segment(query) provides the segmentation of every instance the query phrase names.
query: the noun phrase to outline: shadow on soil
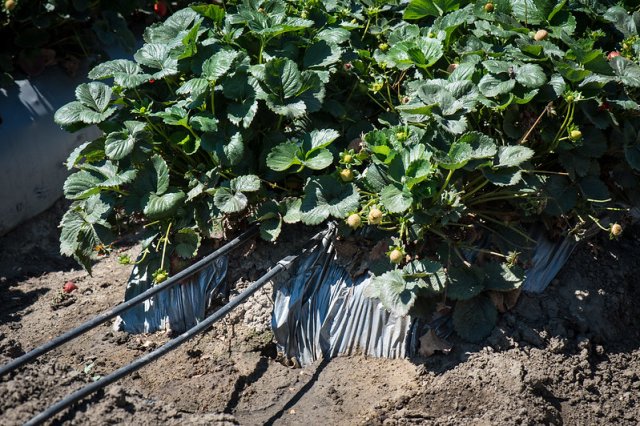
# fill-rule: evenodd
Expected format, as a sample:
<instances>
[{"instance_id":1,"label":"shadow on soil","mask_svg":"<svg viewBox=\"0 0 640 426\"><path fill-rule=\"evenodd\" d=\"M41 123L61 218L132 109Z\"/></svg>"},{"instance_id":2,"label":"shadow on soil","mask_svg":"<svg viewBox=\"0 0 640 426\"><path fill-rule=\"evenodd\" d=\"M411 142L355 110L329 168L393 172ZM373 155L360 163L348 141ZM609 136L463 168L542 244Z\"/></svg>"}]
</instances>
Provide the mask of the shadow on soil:
<instances>
[{"instance_id":1,"label":"shadow on soil","mask_svg":"<svg viewBox=\"0 0 640 426\"><path fill-rule=\"evenodd\" d=\"M329 359L323 359L314 372L311 378L305 385L301 387L299 391L294 394L288 402L276 413L263 424L266 426L271 426L278 420L301 399L314 385L318 381L319 377L330 361Z\"/></svg>"},{"instance_id":2,"label":"shadow on soil","mask_svg":"<svg viewBox=\"0 0 640 426\"><path fill-rule=\"evenodd\" d=\"M427 370L440 375L466 361L470 355L489 345L496 353L518 347L524 350L550 348L556 353L575 354L588 342L588 346L601 347L599 355L588 361L596 364L610 354L632 352L640 347L640 288L637 284L640 273L640 225L627 230L626 235L616 241L610 241L605 235L586 242L577 248L567 264L544 292L540 294L522 294L513 310L501 315L497 325L490 336L479 345L465 343L454 336L450 339L454 346L452 353L412 359L417 364L423 364Z\"/></svg>"}]
</instances>

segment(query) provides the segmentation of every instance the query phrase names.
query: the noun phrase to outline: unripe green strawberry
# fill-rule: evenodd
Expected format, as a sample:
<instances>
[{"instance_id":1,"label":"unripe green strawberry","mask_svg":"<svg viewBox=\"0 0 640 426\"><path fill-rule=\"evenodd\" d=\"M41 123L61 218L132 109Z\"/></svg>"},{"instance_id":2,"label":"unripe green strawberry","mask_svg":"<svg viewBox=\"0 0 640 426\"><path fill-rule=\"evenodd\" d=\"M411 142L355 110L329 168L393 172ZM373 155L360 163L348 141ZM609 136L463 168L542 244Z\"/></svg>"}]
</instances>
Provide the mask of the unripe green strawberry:
<instances>
[{"instance_id":1,"label":"unripe green strawberry","mask_svg":"<svg viewBox=\"0 0 640 426\"><path fill-rule=\"evenodd\" d=\"M617 223L614 223L611 227L611 228L610 232L612 236L616 237L622 234L623 229L621 225Z\"/></svg>"},{"instance_id":2,"label":"unripe green strawberry","mask_svg":"<svg viewBox=\"0 0 640 426\"><path fill-rule=\"evenodd\" d=\"M153 275L154 283L159 284L165 281L168 277L168 273L167 271L163 269L159 269L154 272Z\"/></svg>"},{"instance_id":3,"label":"unripe green strawberry","mask_svg":"<svg viewBox=\"0 0 640 426\"><path fill-rule=\"evenodd\" d=\"M372 207L368 215L368 220L369 224L376 225L381 223L383 214L381 210L376 207Z\"/></svg>"},{"instance_id":4,"label":"unripe green strawberry","mask_svg":"<svg viewBox=\"0 0 640 426\"><path fill-rule=\"evenodd\" d=\"M580 130L572 130L569 135L570 139L574 141L579 140L582 136L582 134Z\"/></svg>"},{"instance_id":5,"label":"unripe green strawberry","mask_svg":"<svg viewBox=\"0 0 640 426\"><path fill-rule=\"evenodd\" d=\"M404 255L401 250L400 250L396 248L389 253L389 258L390 262L395 264L399 264L403 261Z\"/></svg>"},{"instance_id":6,"label":"unripe green strawberry","mask_svg":"<svg viewBox=\"0 0 640 426\"><path fill-rule=\"evenodd\" d=\"M4 4L4 6L7 11L11 11L15 8L16 4L17 4L15 0L6 0Z\"/></svg>"},{"instance_id":7,"label":"unripe green strawberry","mask_svg":"<svg viewBox=\"0 0 640 426\"><path fill-rule=\"evenodd\" d=\"M349 216L346 221L349 227L353 229L357 229L361 224L361 220L359 214L355 213Z\"/></svg>"},{"instance_id":8,"label":"unripe green strawberry","mask_svg":"<svg viewBox=\"0 0 640 426\"><path fill-rule=\"evenodd\" d=\"M354 178L353 172L349 169L342 169L340 172L340 178L345 182L351 182Z\"/></svg>"},{"instance_id":9,"label":"unripe green strawberry","mask_svg":"<svg viewBox=\"0 0 640 426\"><path fill-rule=\"evenodd\" d=\"M539 41L541 41L547 38L548 34L547 30L541 29L537 31L534 36L534 40Z\"/></svg>"},{"instance_id":10,"label":"unripe green strawberry","mask_svg":"<svg viewBox=\"0 0 640 426\"><path fill-rule=\"evenodd\" d=\"M384 51L388 50L389 46L387 43L380 43L378 46L379 49L384 52Z\"/></svg>"},{"instance_id":11,"label":"unripe green strawberry","mask_svg":"<svg viewBox=\"0 0 640 426\"><path fill-rule=\"evenodd\" d=\"M350 163L354 160L353 159L352 155L348 154L345 154L343 157L343 162L346 163Z\"/></svg>"}]
</instances>

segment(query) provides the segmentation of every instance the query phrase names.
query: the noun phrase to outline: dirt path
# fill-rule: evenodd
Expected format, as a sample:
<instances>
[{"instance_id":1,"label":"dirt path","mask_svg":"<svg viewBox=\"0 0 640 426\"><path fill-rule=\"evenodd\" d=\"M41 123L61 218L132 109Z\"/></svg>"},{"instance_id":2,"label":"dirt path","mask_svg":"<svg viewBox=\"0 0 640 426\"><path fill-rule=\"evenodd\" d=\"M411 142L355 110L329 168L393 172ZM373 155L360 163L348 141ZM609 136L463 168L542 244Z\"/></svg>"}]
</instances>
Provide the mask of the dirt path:
<instances>
[{"instance_id":1,"label":"dirt path","mask_svg":"<svg viewBox=\"0 0 640 426\"><path fill-rule=\"evenodd\" d=\"M240 310L198 338L62 414L53 423L84 424L330 424L638 424L640 404L640 242L630 229L619 242L599 241L579 249L552 286L542 295L521 297L516 310L501 317L499 326L483 345L471 345L456 341L452 353L408 361L368 359L358 356L336 358L301 369L288 368L277 362L270 332L265 329L268 295L257 295ZM57 229L61 205L0 239L0 364L120 302L130 268L119 265L115 254L100 261L91 277L57 254ZM8 378L0 379L0 422L4 425L20 424L61 397L164 343L169 337L161 333L133 336L114 331L106 324ZM260 242L255 253L269 253L258 260L244 262L242 275L235 270L234 283L254 278L262 267L281 253ZM66 280L73 280L79 287L72 300L60 300L59 291ZM119 252L136 255L136 246L118 248Z\"/></svg>"}]
</instances>

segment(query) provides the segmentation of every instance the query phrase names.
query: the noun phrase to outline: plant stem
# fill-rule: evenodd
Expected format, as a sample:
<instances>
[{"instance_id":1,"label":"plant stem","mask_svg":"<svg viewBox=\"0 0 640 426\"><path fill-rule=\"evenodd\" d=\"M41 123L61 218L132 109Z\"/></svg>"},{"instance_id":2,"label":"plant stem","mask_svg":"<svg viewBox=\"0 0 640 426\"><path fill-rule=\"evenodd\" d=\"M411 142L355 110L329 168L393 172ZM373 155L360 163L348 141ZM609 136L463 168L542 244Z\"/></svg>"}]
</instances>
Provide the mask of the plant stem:
<instances>
[{"instance_id":1,"label":"plant stem","mask_svg":"<svg viewBox=\"0 0 640 426\"><path fill-rule=\"evenodd\" d=\"M163 243L163 249L161 263L160 269L164 271L164 265L166 253L166 250L169 239L169 233L172 226L172 222L170 222L167 228Z\"/></svg>"},{"instance_id":2,"label":"plant stem","mask_svg":"<svg viewBox=\"0 0 640 426\"><path fill-rule=\"evenodd\" d=\"M446 177L443 185L438 193L436 197L438 200L448 185L453 175L454 171L453 169L450 169Z\"/></svg>"}]
</instances>

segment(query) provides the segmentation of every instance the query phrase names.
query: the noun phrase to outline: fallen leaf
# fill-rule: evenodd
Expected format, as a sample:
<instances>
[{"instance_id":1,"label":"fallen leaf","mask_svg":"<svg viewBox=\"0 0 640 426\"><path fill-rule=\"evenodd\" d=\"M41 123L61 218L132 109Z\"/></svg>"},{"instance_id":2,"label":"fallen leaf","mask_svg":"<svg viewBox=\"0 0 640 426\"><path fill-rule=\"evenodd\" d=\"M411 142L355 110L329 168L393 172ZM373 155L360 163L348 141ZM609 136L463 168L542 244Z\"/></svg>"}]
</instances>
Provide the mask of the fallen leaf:
<instances>
[{"instance_id":1,"label":"fallen leaf","mask_svg":"<svg viewBox=\"0 0 640 426\"><path fill-rule=\"evenodd\" d=\"M505 307L509 310L513 309L517 303L518 300L521 293L521 288L518 288L505 293L504 296L504 301Z\"/></svg>"},{"instance_id":2,"label":"fallen leaf","mask_svg":"<svg viewBox=\"0 0 640 426\"><path fill-rule=\"evenodd\" d=\"M447 342L446 340L442 339L436 335L433 329L430 329L427 333L420 338L420 346L419 353L424 356L428 357L433 355L437 351L448 352L452 349L452 345Z\"/></svg>"}]
</instances>

